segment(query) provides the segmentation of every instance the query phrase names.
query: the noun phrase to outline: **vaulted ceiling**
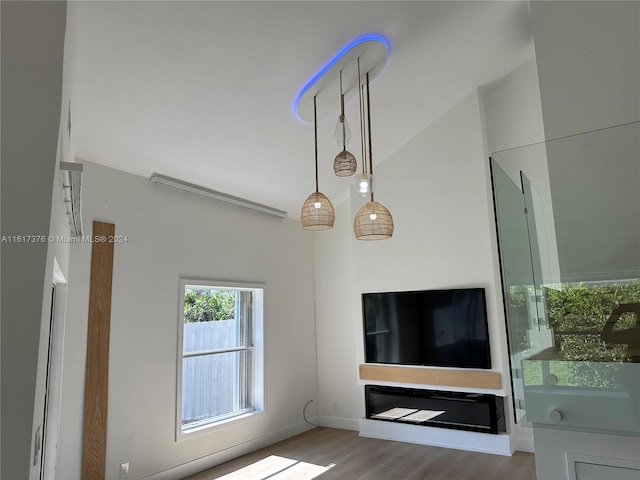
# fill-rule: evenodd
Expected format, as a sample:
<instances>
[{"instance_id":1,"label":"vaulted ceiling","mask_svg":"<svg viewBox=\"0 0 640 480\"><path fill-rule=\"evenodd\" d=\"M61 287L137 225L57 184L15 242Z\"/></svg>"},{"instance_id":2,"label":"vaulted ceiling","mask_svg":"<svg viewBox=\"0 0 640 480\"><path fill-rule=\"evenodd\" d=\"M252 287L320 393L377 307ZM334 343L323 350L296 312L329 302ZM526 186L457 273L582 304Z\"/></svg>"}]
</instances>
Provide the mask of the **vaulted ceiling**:
<instances>
[{"instance_id":1,"label":"vaulted ceiling","mask_svg":"<svg viewBox=\"0 0 640 480\"><path fill-rule=\"evenodd\" d=\"M305 198L314 189L313 126L297 118L292 104L297 94L313 75L348 42L364 34L377 33L387 38L391 47L386 67L371 84L373 148L377 163L390 155L473 90L510 72L534 54L527 2L335 1L311 2L132 1L128 2L69 2L67 30L69 48L75 154L80 159L98 163L147 177L157 172L288 211L295 219ZM333 176L332 161L339 149L333 138L335 116L319 122L320 189L338 204L351 181ZM357 133L357 101L347 104L347 116ZM360 158L355 136L351 149Z\"/></svg>"}]
</instances>

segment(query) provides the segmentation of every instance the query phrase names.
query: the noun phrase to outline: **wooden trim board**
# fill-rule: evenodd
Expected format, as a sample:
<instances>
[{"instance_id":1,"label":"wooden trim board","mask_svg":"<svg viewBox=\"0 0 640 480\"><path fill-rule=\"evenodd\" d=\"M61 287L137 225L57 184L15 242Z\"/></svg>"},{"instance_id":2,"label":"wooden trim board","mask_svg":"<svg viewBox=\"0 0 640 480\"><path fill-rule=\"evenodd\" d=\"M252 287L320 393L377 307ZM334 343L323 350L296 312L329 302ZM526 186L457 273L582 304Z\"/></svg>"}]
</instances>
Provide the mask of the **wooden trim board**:
<instances>
[{"instance_id":1,"label":"wooden trim board","mask_svg":"<svg viewBox=\"0 0 640 480\"><path fill-rule=\"evenodd\" d=\"M89 300L84 403L81 480L105 479L106 453L109 346L111 302L114 251L114 243L108 239L113 238L115 231L114 224L93 221L92 238L106 241L94 241L92 246Z\"/></svg>"},{"instance_id":2,"label":"wooden trim board","mask_svg":"<svg viewBox=\"0 0 640 480\"><path fill-rule=\"evenodd\" d=\"M365 380L420 384L439 385L445 386L492 389L501 389L500 373L489 371L484 372L472 370L440 370L415 367L407 367L383 365L359 364L359 379Z\"/></svg>"}]
</instances>

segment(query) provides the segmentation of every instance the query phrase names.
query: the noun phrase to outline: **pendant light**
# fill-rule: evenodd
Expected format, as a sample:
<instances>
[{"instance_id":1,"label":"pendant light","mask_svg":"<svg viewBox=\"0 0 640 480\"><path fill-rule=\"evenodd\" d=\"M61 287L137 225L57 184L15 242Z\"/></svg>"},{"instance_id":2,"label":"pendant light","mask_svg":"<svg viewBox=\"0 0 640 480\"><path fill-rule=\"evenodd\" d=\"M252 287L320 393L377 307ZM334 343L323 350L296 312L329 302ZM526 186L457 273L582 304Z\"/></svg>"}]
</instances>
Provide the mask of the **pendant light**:
<instances>
[{"instance_id":1,"label":"pendant light","mask_svg":"<svg viewBox=\"0 0 640 480\"><path fill-rule=\"evenodd\" d=\"M388 209L374 200L373 190L370 195L370 200L358 210L354 219L354 232L357 240L382 240L392 238L394 228L393 219ZM370 104L369 85L369 74L367 71L366 78L366 103L368 142L369 164L369 170L373 176L371 128ZM366 162L363 155L363 163Z\"/></svg>"},{"instance_id":2,"label":"pendant light","mask_svg":"<svg viewBox=\"0 0 640 480\"><path fill-rule=\"evenodd\" d=\"M372 174L366 171L367 160L365 140L364 107L364 102L362 93L363 87L360 83L361 76L360 69L360 59L358 56L357 63L358 93L359 101L360 129L362 160L362 172L356 176L353 186L355 192L363 196L369 195L373 193L373 183L374 179Z\"/></svg>"},{"instance_id":3,"label":"pendant light","mask_svg":"<svg viewBox=\"0 0 640 480\"><path fill-rule=\"evenodd\" d=\"M333 206L328 198L318 190L318 153L316 96L313 97L314 109L314 127L315 149L315 174L316 190L307 198L302 207L301 212L301 221L302 225L305 230L324 230L332 228L335 220L335 214Z\"/></svg>"},{"instance_id":4,"label":"pendant light","mask_svg":"<svg viewBox=\"0 0 640 480\"><path fill-rule=\"evenodd\" d=\"M342 83L342 69L339 74L340 82L340 96L341 108L334 134L337 142L344 148L335 158L333 166L335 174L340 177L351 176L355 174L357 169L357 162L355 156L345 149L351 137L351 132L345 115L344 102L344 95Z\"/></svg>"}]
</instances>

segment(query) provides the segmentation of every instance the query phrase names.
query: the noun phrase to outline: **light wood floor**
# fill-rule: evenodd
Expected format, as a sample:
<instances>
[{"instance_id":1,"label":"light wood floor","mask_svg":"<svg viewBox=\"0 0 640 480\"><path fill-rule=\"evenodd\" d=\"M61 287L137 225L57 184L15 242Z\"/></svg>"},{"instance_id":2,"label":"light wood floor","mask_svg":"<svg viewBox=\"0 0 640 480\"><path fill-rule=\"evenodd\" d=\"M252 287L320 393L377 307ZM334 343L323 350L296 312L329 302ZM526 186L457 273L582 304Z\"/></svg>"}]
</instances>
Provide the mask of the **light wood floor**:
<instances>
[{"instance_id":1,"label":"light wood floor","mask_svg":"<svg viewBox=\"0 0 640 480\"><path fill-rule=\"evenodd\" d=\"M310 480L314 478L321 480L390 480L405 479L454 480L536 480L534 454L517 452L511 457L471 452L359 437L357 432L320 427L192 476L184 480L211 480L223 477L227 480L256 480L261 479L276 480Z\"/></svg>"}]
</instances>

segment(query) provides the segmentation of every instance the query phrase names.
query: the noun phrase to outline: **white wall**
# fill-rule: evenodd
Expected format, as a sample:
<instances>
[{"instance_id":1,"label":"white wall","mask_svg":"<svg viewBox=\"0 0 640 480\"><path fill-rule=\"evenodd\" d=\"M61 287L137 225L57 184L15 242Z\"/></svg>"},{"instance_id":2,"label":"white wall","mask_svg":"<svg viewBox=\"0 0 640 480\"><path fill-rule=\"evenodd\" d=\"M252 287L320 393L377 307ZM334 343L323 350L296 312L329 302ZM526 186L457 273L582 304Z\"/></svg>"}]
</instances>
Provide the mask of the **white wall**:
<instances>
[{"instance_id":1,"label":"white wall","mask_svg":"<svg viewBox=\"0 0 640 480\"><path fill-rule=\"evenodd\" d=\"M545 131L547 140L590 131L639 120L640 85L639 2L613 1L531 1L531 11Z\"/></svg>"},{"instance_id":2,"label":"white wall","mask_svg":"<svg viewBox=\"0 0 640 480\"><path fill-rule=\"evenodd\" d=\"M339 423L347 428L364 415L364 393L357 381L357 365L364 359L360 295L364 292L479 286L486 288L493 370L501 373L503 389L509 393L508 359L495 246L492 241L493 217L490 201L490 182L483 137L478 94L472 93L375 168L377 180L376 200L388 208L394 217L395 231L392 240L366 242L355 240L352 228L354 214L366 199L353 195L347 209L343 203L337 210L336 229L316 237L316 263L318 346L321 411L329 424ZM341 412L333 412L337 400Z\"/></svg>"},{"instance_id":3,"label":"white wall","mask_svg":"<svg viewBox=\"0 0 640 480\"><path fill-rule=\"evenodd\" d=\"M2 2L2 213L2 236L34 235L47 237L58 232L61 204L57 160L57 149L61 110L62 74L66 8L66 2ZM44 388L42 364L46 359L43 348L47 338L54 255L59 257L60 265L64 267L64 248L39 241L35 243L2 243L2 445L1 478L24 479L37 474L36 468L31 469L33 441L36 429L42 422Z\"/></svg>"},{"instance_id":4,"label":"white wall","mask_svg":"<svg viewBox=\"0 0 640 480\"><path fill-rule=\"evenodd\" d=\"M359 347L363 341L359 323L360 313L359 295L354 284L353 241L353 225L350 204L347 200L336 206L336 218L333 230L314 233L314 245L316 292L316 322L318 358L318 380L319 414L323 425L354 430L358 429L358 419L364 415L364 389L356 384L358 379Z\"/></svg>"},{"instance_id":5,"label":"white wall","mask_svg":"<svg viewBox=\"0 0 640 480\"><path fill-rule=\"evenodd\" d=\"M315 349L313 260L312 235L302 230L298 221L278 219L150 183L147 179L86 162L83 176L84 192L83 216L88 234L93 220L115 223L116 234L128 236L128 242L115 246L110 345L106 478L117 478L120 463L130 462L129 479L151 475L160 478L180 477L273 441L304 430L308 425L303 422L302 409L308 400L316 399L317 375ZM194 438L175 443L177 340L179 298L179 279L182 275L191 278L265 282L265 413ZM76 479L80 471L84 373L90 265L90 244L72 245L64 367L62 429L59 450L59 479ZM307 413L309 417L315 417L316 405L312 404Z\"/></svg>"},{"instance_id":6,"label":"white wall","mask_svg":"<svg viewBox=\"0 0 640 480\"><path fill-rule=\"evenodd\" d=\"M353 240L355 282L358 293L377 291L444 288L460 286L478 286L487 288L487 305L489 318L493 369L499 371L506 365L504 325L497 320L503 306L497 304L498 289L495 280L493 258L496 253L491 241L493 221L489 200L490 182L484 150L478 95L474 92L383 162L375 171L377 182L376 200L386 206L392 213L396 227L392 240L381 242L362 242ZM360 197L353 197L352 214L365 202Z\"/></svg>"},{"instance_id":7,"label":"white wall","mask_svg":"<svg viewBox=\"0 0 640 480\"><path fill-rule=\"evenodd\" d=\"M520 147L534 143L544 141L544 132L538 76L535 58L534 56L518 68L501 79L481 88L483 109L483 113L486 123L487 147L490 153Z\"/></svg>"},{"instance_id":8,"label":"white wall","mask_svg":"<svg viewBox=\"0 0 640 480\"><path fill-rule=\"evenodd\" d=\"M640 157L640 123L635 123L546 143L546 149L549 160L557 237L557 246L562 282L572 282L636 279L640 277Z\"/></svg>"},{"instance_id":9,"label":"white wall","mask_svg":"<svg viewBox=\"0 0 640 480\"><path fill-rule=\"evenodd\" d=\"M505 77L481 89L482 93L481 102L487 141L488 152L521 190L520 171L524 172L540 196L543 202L541 211L536 211L536 221L540 259L540 272L536 268L537 282L544 284L559 282L560 276L553 207L547 157L544 142L545 137L537 70L535 56Z\"/></svg>"}]
</instances>

